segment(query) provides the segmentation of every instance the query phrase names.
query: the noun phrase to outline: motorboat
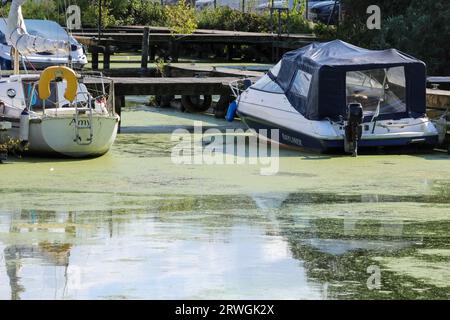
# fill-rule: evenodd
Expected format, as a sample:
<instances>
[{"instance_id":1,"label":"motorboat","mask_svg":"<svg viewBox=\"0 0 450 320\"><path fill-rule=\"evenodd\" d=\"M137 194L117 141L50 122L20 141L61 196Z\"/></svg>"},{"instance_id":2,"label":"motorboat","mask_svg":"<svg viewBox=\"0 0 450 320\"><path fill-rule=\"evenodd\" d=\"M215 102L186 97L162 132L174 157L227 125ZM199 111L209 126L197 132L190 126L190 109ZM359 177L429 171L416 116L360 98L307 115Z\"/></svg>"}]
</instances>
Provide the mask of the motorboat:
<instances>
[{"instance_id":1,"label":"motorboat","mask_svg":"<svg viewBox=\"0 0 450 320\"><path fill-rule=\"evenodd\" d=\"M103 155L108 151L116 138L120 118L115 111L113 82L99 74L78 74L69 66L52 66L37 74L19 74L18 63L15 63L14 75L0 78L0 122L10 123L12 128L7 131L9 138L20 141L28 153L43 155L54 155L74 157L91 157ZM7 36L8 42L14 49L14 61L19 61L19 55L45 51L70 53L70 42L59 40L53 40L30 35L22 28L24 22L20 6L27 0L13 0L8 20L8 27Z\"/></svg>"},{"instance_id":2,"label":"motorboat","mask_svg":"<svg viewBox=\"0 0 450 320\"><path fill-rule=\"evenodd\" d=\"M54 40L64 40L70 43L70 55L60 52L43 51L21 56L20 63L20 68L30 70L42 70L49 66L67 64L71 64L74 69L81 71L88 62L85 48L80 43L55 21L47 20L43 20L25 19L25 25L27 32L31 35ZM1 18L0 23L0 64L1 70L12 70L14 60L11 54L12 47L8 42L6 38L7 28L7 21Z\"/></svg>"},{"instance_id":3,"label":"motorboat","mask_svg":"<svg viewBox=\"0 0 450 320\"><path fill-rule=\"evenodd\" d=\"M291 146L312 149L324 152L335 152L344 151L356 155L359 147L398 147L411 145L432 148L439 142L439 132L426 115L426 67L425 63L395 49L375 51L357 47L339 40L329 42L321 43L315 42L305 47L286 53L281 60L268 73L253 84L239 91L239 87L232 88L237 93L236 110L241 119L252 129L279 129L279 144ZM262 130L263 134L271 130Z\"/></svg>"}]
</instances>

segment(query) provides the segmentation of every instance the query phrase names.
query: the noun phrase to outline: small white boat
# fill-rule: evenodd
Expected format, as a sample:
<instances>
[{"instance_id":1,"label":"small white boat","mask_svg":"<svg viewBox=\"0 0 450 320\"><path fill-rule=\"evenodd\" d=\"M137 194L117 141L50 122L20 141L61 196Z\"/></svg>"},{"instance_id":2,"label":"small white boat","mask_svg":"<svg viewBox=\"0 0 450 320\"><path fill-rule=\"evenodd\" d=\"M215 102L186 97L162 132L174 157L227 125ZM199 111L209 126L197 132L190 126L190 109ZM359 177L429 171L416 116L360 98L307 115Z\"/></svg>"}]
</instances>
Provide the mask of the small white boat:
<instances>
[{"instance_id":1,"label":"small white boat","mask_svg":"<svg viewBox=\"0 0 450 320\"><path fill-rule=\"evenodd\" d=\"M114 112L113 95L102 90L112 86L100 77L88 76L80 77L79 81L87 82L77 84L76 98L71 102L64 97L68 82L62 81L50 83L51 93L50 97L44 100L39 97L39 84L42 75L16 75L0 80L0 118L12 124L12 128L9 132L9 136L28 144L28 152L41 155L61 155L73 157L89 157L103 155L108 151L115 140L118 128L119 118ZM96 91L92 87L97 87Z\"/></svg>"},{"instance_id":2,"label":"small white boat","mask_svg":"<svg viewBox=\"0 0 450 320\"><path fill-rule=\"evenodd\" d=\"M9 137L20 141L27 149L29 153L44 155L59 155L73 157L90 157L103 155L108 151L116 138L120 117L115 113L113 85L112 81L97 75L80 75L67 66L57 66L49 67L39 74L18 74L18 63L15 63L15 74L11 76L0 79L0 121L12 123L12 127L8 132ZM13 0L9 17L7 38L10 45L16 50L15 59L19 60L19 53L30 53L44 51L65 51L68 55L71 47L69 42L51 40L29 35L22 27L24 22L21 12L21 6L26 0Z\"/></svg>"},{"instance_id":3,"label":"small white boat","mask_svg":"<svg viewBox=\"0 0 450 320\"><path fill-rule=\"evenodd\" d=\"M266 75L237 96L237 113L251 129L279 129L279 142L284 145L314 149L323 152L345 151L356 155L358 147L399 147L412 145L432 148L438 143L439 134L436 128L426 115L426 67L423 62L393 49L380 51L367 50L337 40L325 43L315 43L300 49L287 53L279 63ZM240 92L234 87L234 92Z\"/></svg>"}]
</instances>

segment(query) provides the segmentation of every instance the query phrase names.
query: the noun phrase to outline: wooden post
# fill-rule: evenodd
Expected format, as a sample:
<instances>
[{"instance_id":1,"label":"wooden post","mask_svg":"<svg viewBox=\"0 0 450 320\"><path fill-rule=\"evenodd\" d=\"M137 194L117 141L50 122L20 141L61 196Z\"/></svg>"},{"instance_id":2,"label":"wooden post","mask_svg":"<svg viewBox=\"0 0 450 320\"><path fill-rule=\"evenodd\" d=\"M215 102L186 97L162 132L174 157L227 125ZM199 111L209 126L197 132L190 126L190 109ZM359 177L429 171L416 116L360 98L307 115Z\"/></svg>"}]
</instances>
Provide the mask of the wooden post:
<instances>
[{"instance_id":1,"label":"wooden post","mask_svg":"<svg viewBox=\"0 0 450 320\"><path fill-rule=\"evenodd\" d=\"M178 44L175 40L171 40L169 44L169 54L172 60L172 62L178 62L179 54L179 48Z\"/></svg>"},{"instance_id":2,"label":"wooden post","mask_svg":"<svg viewBox=\"0 0 450 320\"><path fill-rule=\"evenodd\" d=\"M148 68L149 50L149 37L150 31L149 27L145 27L144 30L142 44L142 50L141 67L142 69L146 69Z\"/></svg>"},{"instance_id":3,"label":"wooden post","mask_svg":"<svg viewBox=\"0 0 450 320\"><path fill-rule=\"evenodd\" d=\"M150 61L155 62L156 51L156 47L155 45L151 45L150 47L149 45L149 57Z\"/></svg>"},{"instance_id":4,"label":"wooden post","mask_svg":"<svg viewBox=\"0 0 450 320\"><path fill-rule=\"evenodd\" d=\"M115 96L115 112L121 117L122 112L122 108L126 107L125 106L125 96L121 95L123 96ZM118 133L122 132L121 131L121 119L119 123Z\"/></svg>"},{"instance_id":5,"label":"wooden post","mask_svg":"<svg viewBox=\"0 0 450 320\"><path fill-rule=\"evenodd\" d=\"M14 61L13 59L14 67L14 74L17 75L20 73L20 56L18 50L13 47L12 49L13 53Z\"/></svg>"},{"instance_id":6,"label":"wooden post","mask_svg":"<svg viewBox=\"0 0 450 320\"><path fill-rule=\"evenodd\" d=\"M227 44L227 61L231 61L233 59L234 53L234 48L233 44Z\"/></svg>"},{"instance_id":7,"label":"wooden post","mask_svg":"<svg viewBox=\"0 0 450 320\"><path fill-rule=\"evenodd\" d=\"M99 70L99 48L98 46L94 46L92 50L92 70L97 71Z\"/></svg>"},{"instance_id":8,"label":"wooden post","mask_svg":"<svg viewBox=\"0 0 450 320\"><path fill-rule=\"evenodd\" d=\"M110 68L110 62L111 52L109 46L106 46L103 55L103 69L105 70L109 70Z\"/></svg>"}]
</instances>

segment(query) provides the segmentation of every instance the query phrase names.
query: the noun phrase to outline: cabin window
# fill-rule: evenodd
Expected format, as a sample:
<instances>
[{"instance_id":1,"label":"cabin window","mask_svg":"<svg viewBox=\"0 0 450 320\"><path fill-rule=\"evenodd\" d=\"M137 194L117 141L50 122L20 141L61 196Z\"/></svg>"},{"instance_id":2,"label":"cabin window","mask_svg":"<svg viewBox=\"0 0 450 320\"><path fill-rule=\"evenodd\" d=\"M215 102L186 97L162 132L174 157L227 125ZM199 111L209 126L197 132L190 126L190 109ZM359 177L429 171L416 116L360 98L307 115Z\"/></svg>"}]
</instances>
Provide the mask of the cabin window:
<instances>
[{"instance_id":1,"label":"cabin window","mask_svg":"<svg viewBox=\"0 0 450 320\"><path fill-rule=\"evenodd\" d=\"M284 93L284 92L280 86L275 82L267 75L265 75L254 84L251 88L271 93L275 93L280 94Z\"/></svg>"},{"instance_id":2,"label":"cabin window","mask_svg":"<svg viewBox=\"0 0 450 320\"><path fill-rule=\"evenodd\" d=\"M304 71L300 70L299 70L296 75L294 79L294 81L292 85L292 89L291 89L294 94L304 97L308 97L309 92L311 83L312 75Z\"/></svg>"},{"instance_id":3,"label":"cabin window","mask_svg":"<svg viewBox=\"0 0 450 320\"><path fill-rule=\"evenodd\" d=\"M394 67L392 68L347 72L346 79L346 86L347 104L352 103L359 103L363 106L364 114L369 116L373 116L379 114L384 114L401 113L407 111L406 104L406 80L404 67Z\"/></svg>"},{"instance_id":4,"label":"cabin window","mask_svg":"<svg viewBox=\"0 0 450 320\"><path fill-rule=\"evenodd\" d=\"M30 106L32 111L41 111L44 107L44 101L39 98L38 90L38 85L34 86L34 82L24 82L23 86L25 95L26 103L27 106ZM58 102L57 85L54 81L50 85L51 93L50 97L45 101L45 109L55 108L58 106Z\"/></svg>"}]
</instances>

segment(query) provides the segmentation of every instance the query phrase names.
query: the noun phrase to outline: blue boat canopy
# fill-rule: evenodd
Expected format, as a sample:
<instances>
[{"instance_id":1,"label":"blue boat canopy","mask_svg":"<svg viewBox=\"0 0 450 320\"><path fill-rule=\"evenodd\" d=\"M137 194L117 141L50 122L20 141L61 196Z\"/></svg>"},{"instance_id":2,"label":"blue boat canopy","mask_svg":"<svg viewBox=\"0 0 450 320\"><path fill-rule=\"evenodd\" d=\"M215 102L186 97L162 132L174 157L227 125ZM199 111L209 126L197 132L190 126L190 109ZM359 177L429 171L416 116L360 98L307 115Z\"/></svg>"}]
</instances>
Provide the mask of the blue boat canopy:
<instances>
[{"instance_id":1,"label":"blue boat canopy","mask_svg":"<svg viewBox=\"0 0 450 320\"><path fill-rule=\"evenodd\" d=\"M338 119L346 114L346 105L351 102L361 102L364 109L378 116L393 117L420 117L426 113L426 67L425 63L410 56L394 49L378 51L364 49L339 40L335 40L327 43L313 43L307 46L285 54L279 64L270 71L268 76L279 85L295 109L310 120L321 120L327 118Z\"/></svg>"}]
</instances>

